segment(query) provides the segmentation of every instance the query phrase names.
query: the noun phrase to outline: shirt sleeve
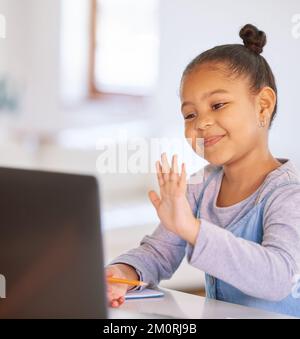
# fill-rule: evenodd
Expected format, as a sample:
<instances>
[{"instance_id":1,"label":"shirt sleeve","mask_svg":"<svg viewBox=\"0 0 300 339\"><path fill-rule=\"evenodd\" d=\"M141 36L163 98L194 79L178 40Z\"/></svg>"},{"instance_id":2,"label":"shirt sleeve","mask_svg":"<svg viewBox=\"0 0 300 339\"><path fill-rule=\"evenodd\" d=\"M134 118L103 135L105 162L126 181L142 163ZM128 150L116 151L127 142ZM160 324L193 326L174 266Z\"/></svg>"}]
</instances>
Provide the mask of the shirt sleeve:
<instances>
[{"instance_id":1,"label":"shirt sleeve","mask_svg":"<svg viewBox=\"0 0 300 339\"><path fill-rule=\"evenodd\" d=\"M161 222L152 235L148 235L143 238L138 248L132 249L113 260L110 264L121 263L131 265L136 269L141 281L147 282L150 287L156 286L161 280L170 278L178 267L185 255L186 242L176 235L165 228ZM138 288L143 290L143 287Z\"/></svg>"},{"instance_id":2,"label":"shirt sleeve","mask_svg":"<svg viewBox=\"0 0 300 339\"><path fill-rule=\"evenodd\" d=\"M229 231L201 218L201 224L195 245L187 244L187 258L189 263L213 276L230 284L248 295L272 301L278 301L283 299L291 293L293 285L293 277L300 272L300 190L300 185L291 184L277 189L272 193L265 205L263 217L264 234L262 244L259 244L237 237Z\"/></svg>"}]
</instances>

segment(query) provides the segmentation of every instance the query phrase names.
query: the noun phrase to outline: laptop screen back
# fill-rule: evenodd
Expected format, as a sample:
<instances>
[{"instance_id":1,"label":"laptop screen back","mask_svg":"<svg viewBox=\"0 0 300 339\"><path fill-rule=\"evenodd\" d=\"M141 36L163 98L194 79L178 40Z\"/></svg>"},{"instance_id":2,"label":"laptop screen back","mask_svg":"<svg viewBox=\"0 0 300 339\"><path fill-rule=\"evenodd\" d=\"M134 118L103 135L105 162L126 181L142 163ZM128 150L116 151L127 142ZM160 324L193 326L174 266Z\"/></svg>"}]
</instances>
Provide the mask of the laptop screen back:
<instances>
[{"instance_id":1,"label":"laptop screen back","mask_svg":"<svg viewBox=\"0 0 300 339\"><path fill-rule=\"evenodd\" d=\"M103 270L103 255L101 239L99 202L97 181L94 177L68 174L26 170L0 168L0 289L0 318L105 318L107 314Z\"/></svg>"}]
</instances>

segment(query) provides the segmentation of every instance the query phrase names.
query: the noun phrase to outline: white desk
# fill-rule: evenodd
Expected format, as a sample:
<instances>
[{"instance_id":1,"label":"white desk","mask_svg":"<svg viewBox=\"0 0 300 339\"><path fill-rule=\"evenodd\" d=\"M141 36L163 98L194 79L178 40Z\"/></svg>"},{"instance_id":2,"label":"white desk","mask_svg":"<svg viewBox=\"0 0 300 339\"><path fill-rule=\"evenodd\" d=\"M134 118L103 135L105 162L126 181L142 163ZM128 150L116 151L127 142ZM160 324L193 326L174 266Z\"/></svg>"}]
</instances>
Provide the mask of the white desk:
<instances>
[{"instance_id":1,"label":"white desk","mask_svg":"<svg viewBox=\"0 0 300 339\"><path fill-rule=\"evenodd\" d=\"M168 289L160 288L165 292L165 296L162 298L158 298L131 300L128 300L118 309L109 308L109 319L138 319L142 318L153 319L165 318L186 319L228 318L261 318L265 319L274 318L293 318L284 315L268 312L261 310L214 300Z\"/></svg>"}]
</instances>

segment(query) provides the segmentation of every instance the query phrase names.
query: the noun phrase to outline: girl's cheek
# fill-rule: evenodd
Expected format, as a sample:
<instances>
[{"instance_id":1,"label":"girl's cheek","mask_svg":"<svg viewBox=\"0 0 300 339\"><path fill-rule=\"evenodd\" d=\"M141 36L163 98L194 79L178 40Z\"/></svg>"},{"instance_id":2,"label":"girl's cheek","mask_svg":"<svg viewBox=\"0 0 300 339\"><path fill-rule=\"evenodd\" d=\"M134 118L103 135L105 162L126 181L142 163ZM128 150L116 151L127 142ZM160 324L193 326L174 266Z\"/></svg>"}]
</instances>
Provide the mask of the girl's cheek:
<instances>
[{"instance_id":1,"label":"girl's cheek","mask_svg":"<svg viewBox=\"0 0 300 339\"><path fill-rule=\"evenodd\" d=\"M191 141L195 139L196 139L197 136L196 135L195 131L189 127L190 128L186 128L185 131L185 137L191 145Z\"/></svg>"},{"instance_id":2,"label":"girl's cheek","mask_svg":"<svg viewBox=\"0 0 300 339\"><path fill-rule=\"evenodd\" d=\"M185 135L191 137L195 136L197 133L196 125L193 123L187 123L185 126Z\"/></svg>"}]
</instances>

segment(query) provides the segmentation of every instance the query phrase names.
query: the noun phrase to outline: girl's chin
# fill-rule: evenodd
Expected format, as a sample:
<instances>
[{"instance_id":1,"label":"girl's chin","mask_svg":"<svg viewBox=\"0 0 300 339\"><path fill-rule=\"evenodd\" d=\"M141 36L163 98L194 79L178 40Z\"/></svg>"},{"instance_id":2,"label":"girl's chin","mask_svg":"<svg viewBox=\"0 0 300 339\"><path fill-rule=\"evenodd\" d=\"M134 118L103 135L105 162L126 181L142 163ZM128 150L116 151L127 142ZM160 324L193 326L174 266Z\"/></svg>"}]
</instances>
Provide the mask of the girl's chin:
<instances>
[{"instance_id":1,"label":"girl's chin","mask_svg":"<svg viewBox=\"0 0 300 339\"><path fill-rule=\"evenodd\" d=\"M209 155L210 154L205 154L205 155L204 159L210 163L211 164L217 166L222 166L226 163L228 159L223 154L219 156L217 154L213 154Z\"/></svg>"},{"instance_id":2,"label":"girl's chin","mask_svg":"<svg viewBox=\"0 0 300 339\"><path fill-rule=\"evenodd\" d=\"M228 157L224 156L224 153L220 154L217 154L216 152L209 154L209 152L205 153L204 154L198 151L197 153L194 149L194 151L197 155L211 164L217 166L222 166L228 161Z\"/></svg>"}]
</instances>

